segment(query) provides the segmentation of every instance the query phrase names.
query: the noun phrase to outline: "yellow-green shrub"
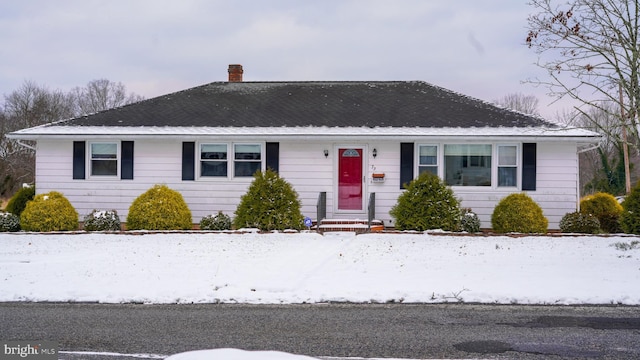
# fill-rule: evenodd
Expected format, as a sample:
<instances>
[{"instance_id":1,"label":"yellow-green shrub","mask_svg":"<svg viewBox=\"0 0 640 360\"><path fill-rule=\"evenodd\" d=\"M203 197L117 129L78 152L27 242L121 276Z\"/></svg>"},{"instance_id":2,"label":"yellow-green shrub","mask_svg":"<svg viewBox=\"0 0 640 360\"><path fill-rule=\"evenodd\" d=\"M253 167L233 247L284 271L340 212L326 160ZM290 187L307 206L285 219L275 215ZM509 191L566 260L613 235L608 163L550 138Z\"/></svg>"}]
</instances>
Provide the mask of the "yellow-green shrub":
<instances>
[{"instance_id":1,"label":"yellow-green shrub","mask_svg":"<svg viewBox=\"0 0 640 360\"><path fill-rule=\"evenodd\" d=\"M623 211L623 207L618 202L613 195L607 193L600 192L583 197L580 202L580 212L593 215L599 219L601 230L608 233L616 233L621 232L619 222L619 218Z\"/></svg>"},{"instance_id":2,"label":"yellow-green shrub","mask_svg":"<svg viewBox=\"0 0 640 360\"><path fill-rule=\"evenodd\" d=\"M518 232L519 233L547 233L548 221L544 216L541 207L530 197L524 193L514 193L502 199L494 209L491 220L493 230L500 233Z\"/></svg>"},{"instance_id":3,"label":"yellow-green shrub","mask_svg":"<svg viewBox=\"0 0 640 360\"><path fill-rule=\"evenodd\" d=\"M13 213L19 217L26 206L27 202L32 200L35 196L35 186L26 186L19 189L11 198L8 202L6 208L6 212Z\"/></svg>"},{"instance_id":4,"label":"yellow-green shrub","mask_svg":"<svg viewBox=\"0 0 640 360\"><path fill-rule=\"evenodd\" d=\"M36 195L32 201L27 202L25 209L21 213L20 220L21 228L26 231L46 232L51 231L73 231L78 229L78 213L68 200L59 192L52 191L48 193Z\"/></svg>"},{"instance_id":5,"label":"yellow-green shrub","mask_svg":"<svg viewBox=\"0 0 640 360\"><path fill-rule=\"evenodd\" d=\"M126 222L128 230L187 230L192 228L192 221L191 212L180 193L171 189L165 185L155 185L147 191L136 198L130 207Z\"/></svg>"}]
</instances>

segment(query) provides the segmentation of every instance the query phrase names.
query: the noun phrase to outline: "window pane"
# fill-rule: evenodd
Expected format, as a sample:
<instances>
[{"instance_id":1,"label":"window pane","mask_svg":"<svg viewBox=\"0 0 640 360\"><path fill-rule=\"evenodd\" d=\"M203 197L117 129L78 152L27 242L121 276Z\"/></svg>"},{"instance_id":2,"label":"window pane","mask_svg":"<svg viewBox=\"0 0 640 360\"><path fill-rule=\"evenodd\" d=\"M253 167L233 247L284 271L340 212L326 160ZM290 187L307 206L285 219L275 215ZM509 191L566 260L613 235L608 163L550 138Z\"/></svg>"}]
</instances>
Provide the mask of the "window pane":
<instances>
[{"instance_id":1,"label":"window pane","mask_svg":"<svg viewBox=\"0 0 640 360\"><path fill-rule=\"evenodd\" d=\"M498 166L512 165L513 166L517 165L517 150L516 146L498 146Z\"/></svg>"},{"instance_id":2,"label":"window pane","mask_svg":"<svg viewBox=\"0 0 640 360\"><path fill-rule=\"evenodd\" d=\"M91 160L91 175L109 175L113 176L117 175L117 160Z\"/></svg>"},{"instance_id":3,"label":"window pane","mask_svg":"<svg viewBox=\"0 0 640 360\"><path fill-rule=\"evenodd\" d=\"M517 186L517 167L498 167L498 186L513 187Z\"/></svg>"},{"instance_id":4,"label":"window pane","mask_svg":"<svg viewBox=\"0 0 640 360\"><path fill-rule=\"evenodd\" d=\"M91 159L117 159L117 144L113 143L95 143L91 145Z\"/></svg>"},{"instance_id":5,"label":"window pane","mask_svg":"<svg viewBox=\"0 0 640 360\"><path fill-rule=\"evenodd\" d=\"M202 144L201 147L201 159L227 159L227 146L224 144Z\"/></svg>"},{"instance_id":6,"label":"window pane","mask_svg":"<svg viewBox=\"0 0 640 360\"><path fill-rule=\"evenodd\" d=\"M437 175L437 167L435 166L420 166L419 169L419 175L425 172L429 172L435 175Z\"/></svg>"},{"instance_id":7,"label":"window pane","mask_svg":"<svg viewBox=\"0 0 640 360\"><path fill-rule=\"evenodd\" d=\"M422 165L437 165L437 146L420 146L419 151L420 152L419 157L419 164Z\"/></svg>"},{"instance_id":8,"label":"window pane","mask_svg":"<svg viewBox=\"0 0 640 360\"><path fill-rule=\"evenodd\" d=\"M447 185L458 186L491 186L491 145L476 145L455 144L451 145L445 145L445 156L444 161L445 181Z\"/></svg>"},{"instance_id":9,"label":"window pane","mask_svg":"<svg viewBox=\"0 0 640 360\"><path fill-rule=\"evenodd\" d=\"M261 160L261 152L260 145L235 145L235 152L234 158L237 160Z\"/></svg>"},{"instance_id":10,"label":"window pane","mask_svg":"<svg viewBox=\"0 0 640 360\"><path fill-rule=\"evenodd\" d=\"M227 177L227 161L201 161L201 176L216 176Z\"/></svg>"},{"instance_id":11,"label":"window pane","mask_svg":"<svg viewBox=\"0 0 640 360\"><path fill-rule=\"evenodd\" d=\"M452 155L461 156L465 155L486 156L491 156L491 145L481 145L473 144L475 145L459 144L449 144L445 146L445 155Z\"/></svg>"},{"instance_id":12,"label":"window pane","mask_svg":"<svg viewBox=\"0 0 640 360\"><path fill-rule=\"evenodd\" d=\"M248 177L252 176L257 171L261 169L261 162L234 162L234 175L237 177Z\"/></svg>"}]
</instances>

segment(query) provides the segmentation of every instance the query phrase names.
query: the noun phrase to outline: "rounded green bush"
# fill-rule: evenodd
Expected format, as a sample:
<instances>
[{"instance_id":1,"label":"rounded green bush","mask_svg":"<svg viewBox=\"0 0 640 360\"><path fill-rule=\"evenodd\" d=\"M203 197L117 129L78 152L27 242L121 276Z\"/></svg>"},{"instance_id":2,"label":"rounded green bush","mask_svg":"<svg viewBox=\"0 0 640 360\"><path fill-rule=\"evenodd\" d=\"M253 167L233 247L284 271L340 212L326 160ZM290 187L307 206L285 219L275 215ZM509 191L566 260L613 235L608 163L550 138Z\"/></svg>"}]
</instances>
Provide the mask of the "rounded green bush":
<instances>
[{"instance_id":1,"label":"rounded green bush","mask_svg":"<svg viewBox=\"0 0 640 360\"><path fill-rule=\"evenodd\" d=\"M457 231L460 226L461 213L458 200L454 195L453 191L437 176L428 172L423 172L419 177L413 180L408 184L406 189L398 198L397 202L390 211L390 215L395 219L395 227L400 230L412 230L423 231L433 229L440 229L448 231Z\"/></svg>"},{"instance_id":2,"label":"rounded green bush","mask_svg":"<svg viewBox=\"0 0 640 360\"><path fill-rule=\"evenodd\" d=\"M511 232L524 233L547 233L548 221L544 216L541 207L530 197L524 193L514 193L502 199L494 209L491 220L493 230L499 233L507 233Z\"/></svg>"},{"instance_id":3,"label":"rounded green bush","mask_svg":"<svg viewBox=\"0 0 640 360\"><path fill-rule=\"evenodd\" d=\"M465 232L472 233L480 232L481 228L481 223L477 215L472 210L468 208L464 208L461 212L460 226L460 230Z\"/></svg>"},{"instance_id":4,"label":"rounded green bush","mask_svg":"<svg viewBox=\"0 0 640 360\"><path fill-rule=\"evenodd\" d=\"M94 209L91 213L85 216L84 221L84 225L83 227L85 231L117 231L121 230L121 223L118 215L116 210L101 211Z\"/></svg>"},{"instance_id":5,"label":"rounded green bush","mask_svg":"<svg viewBox=\"0 0 640 360\"><path fill-rule=\"evenodd\" d=\"M28 231L42 232L55 231L73 231L78 229L79 222L78 219L78 213L68 200L59 192L52 191L48 193L36 195L33 200L28 202L20 217L20 223L23 230Z\"/></svg>"},{"instance_id":6,"label":"rounded green bush","mask_svg":"<svg viewBox=\"0 0 640 360\"><path fill-rule=\"evenodd\" d=\"M275 172L269 169L264 172L259 171L254 174L254 179L247 191L241 198L241 200L235 212L235 216L233 224L236 229L243 228L257 228L263 231L294 229L299 229L303 228L303 217L300 210L301 206L297 193L289 183L283 179Z\"/></svg>"},{"instance_id":7,"label":"rounded green bush","mask_svg":"<svg viewBox=\"0 0 640 360\"><path fill-rule=\"evenodd\" d=\"M126 223L128 230L188 230L193 228L191 212L182 195L178 192L169 188L165 185L154 185L154 186L136 198L130 207Z\"/></svg>"},{"instance_id":8,"label":"rounded green bush","mask_svg":"<svg viewBox=\"0 0 640 360\"><path fill-rule=\"evenodd\" d=\"M625 233L640 235L640 182L638 182L629 195L625 199L622 204L623 210L619 220L621 228Z\"/></svg>"},{"instance_id":9,"label":"rounded green bush","mask_svg":"<svg viewBox=\"0 0 640 360\"><path fill-rule=\"evenodd\" d=\"M26 206L27 202L33 200L35 195L35 186L26 186L19 189L11 198L8 202L5 210L10 213L17 215L19 217Z\"/></svg>"},{"instance_id":10,"label":"rounded green bush","mask_svg":"<svg viewBox=\"0 0 640 360\"><path fill-rule=\"evenodd\" d=\"M0 212L0 232L16 232L21 229L20 224L20 220L18 216L12 213L6 212Z\"/></svg>"},{"instance_id":11,"label":"rounded green bush","mask_svg":"<svg viewBox=\"0 0 640 360\"><path fill-rule=\"evenodd\" d=\"M591 214L598 218L601 230L608 233L617 233L621 231L619 223L619 218L622 213L623 209L622 207L613 195L607 193L600 192L583 197L580 202L580 211L587 214Z\"/></svg>"},{"instance_id":12,"label":"rounded green bush","mask_svg":"<svg viewBox=\"0 0 640 360\"><path fill-rule=\"evenodd\" d=\"M208 215L202 218L199 225L201 230L227 230L231 229L231 218L227 215L220 211L215 215Z\"/></svg>"},{"instance_id":13,"label":"rounded green bush","mask_svg":"<svg viewBox=\"0 0 640 360\"><path fill-rule=\"evenodd\" d=\"M591 214L584 213L580 212L572 212L564 215L559 224L561 232L566 233L577 233L594 234L600 232L600 222L597 217Z\"/></svg>"}]
</instances>

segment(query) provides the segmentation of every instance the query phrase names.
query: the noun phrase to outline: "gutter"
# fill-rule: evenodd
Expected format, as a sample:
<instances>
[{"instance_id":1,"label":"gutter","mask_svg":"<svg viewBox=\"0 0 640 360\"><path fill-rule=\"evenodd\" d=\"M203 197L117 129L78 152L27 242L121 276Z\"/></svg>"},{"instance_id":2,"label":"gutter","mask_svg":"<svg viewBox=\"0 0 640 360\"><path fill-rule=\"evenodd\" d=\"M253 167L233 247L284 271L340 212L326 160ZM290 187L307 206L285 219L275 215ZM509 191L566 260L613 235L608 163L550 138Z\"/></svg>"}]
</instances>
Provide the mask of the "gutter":
<instances>
[{"instance_id":1,"label":"gutter","mask_svg":"<svg viewBox=\"0 0 640 360\"><path fill-rule=\"evenodd\" d=\"M17 140L17 143L22 146L31 150L36 151L36 148L33 146L25 143L21 140Z\"/></svg>"}]
</instances>

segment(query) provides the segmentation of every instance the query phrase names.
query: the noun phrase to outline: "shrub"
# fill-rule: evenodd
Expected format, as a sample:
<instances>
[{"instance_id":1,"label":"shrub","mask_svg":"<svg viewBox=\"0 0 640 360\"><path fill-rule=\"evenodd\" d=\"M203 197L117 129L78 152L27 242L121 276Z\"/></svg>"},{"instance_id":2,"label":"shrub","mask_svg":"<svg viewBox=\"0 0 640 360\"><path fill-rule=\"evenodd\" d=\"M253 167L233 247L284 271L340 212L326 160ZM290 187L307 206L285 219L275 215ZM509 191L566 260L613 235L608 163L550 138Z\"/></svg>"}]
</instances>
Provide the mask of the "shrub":
<instances>
[{"instance_id":1,"label":"shrub","mask_svg":"<svg viewBox=\"0 0 640 360\"><path fill-rule=\"evenodd\" d=\"M572 212L564 215L559 224L561 232L566 233L579 233L594 234L600 232L600 222L597 217L591 214L580 212Z\"/></svg>"},{"instance_id":2,"label":"shrub","mask_svg":"<svg viewBox=\"0 0 640 360\"><path fill-rule=\"evenodd\" d=\"M33 200L35 193L35 186L24 186L17 191L8 202L5 210L10 213L17 215L19 217L26 206L27 202Z\"/></svg>"},{"instance_id":3,"label":"shrub","mask_svg":"<svg viewBox=\"0 0 640 360\"><path fill-rule=\"evenodd\" d=\"M102 211L96 210L94 209L91 213L85 216L84 221L84 231L117 231L121 230L121 223L118 215L116 210Z\"/></svg>"},{"instance_id":4,"label":"shrub","mask_svg":"<svg viewBox=\"0 0 640 360\"><path fill-rule=\"evenodd\" d=\"M283 179L275 172L269 169L264 172L259 171L254 174L254 179L248 189L247 193L242 196L240 203L235 212L234 224L235 228L257 228L263 231L294 229L301 229L303 226L303 217L300 210L301 205L297 193L289 183Z\"/></svg>"},{"instance_id":5,"label":"shrub","mask_svg":"<svg viewBox=\"0 0 640 360\"><path fill-rule=\"evenodd\" d=\"M185 230L192 229L192 221L191 212L180 193L171 189L165 185L154 185L154 186L136 198L130 207L127 219L127 229L134 230Z\"/></svg>"},{"instance_id":6,"label":"shrub","mask_svg":"<svg viewBox=\"0 0 640 360\"><path fill-rule=\"evenodd\" d=\"M617 233L621 231L619 223L619 218L623 210L622 206L618 202L613 195L606 193L601 192L583 197L580 202L580 211L584 213L591 214L598 218L602 231L609 233Z\"/></svg>"},{"instance_id":7,"label":"shrub","mask_svg":"<svg viewBox=\"0 0 640 360\"><path fill-rule=\"evenodd\" d=\"M33 200L28 202L20 217L20 223L23 230L28 231L44 232L53 231L72 231L78 229L78 213L68 200L59 192L52 191L48 193L36 195Z\"/></svg>"},{"instance_id":8,"label":"shrub","mask_svg":"<svg viewBox=\"0 0 640 360\"><path fill-rule=\"evenodd\" d=\"M640 235L640 181L632 190L630 194L626 197L623 203L622 202L623 211L620 217L620 225L622 229L625 233L634 234Z\"/></svg>"},{"instance_id":9,"label":"shrub","mask_svg":"<svg viewBox=\"0 0 640 360\"><path fill-rule=\"evenodd\" d=\"M431 229L440 229L450 231L455 231L459 229L461 213L459 206L459 202L455 197L453 191L437 176L428 172L424 172L417 178L411 181L407 186L406 190L398 198L397 202L390 211L390 215L395 218L395 227L400 230L414 230L423 231Z\"/></svg>"},{"instance_id":10,"label":"shrub","mask_svg":"<svg viewBox=\"0 0 640 360\"><path fill-rule=\"evenodd\" d=\"M544 217L541 207L530 197L524 193L514 193L502 199L494 209L491 219L493 230L500 233L516 232L523 233L546 233L548 225L548 220Z\"/></svg>"},{"instance_id":11,"label":"shrub","mask_svg":"<svg viewBox=\"0 0 640 360\"><path fill-rule=\"evenodd\" d=\"M481 225L480 221L477 215L472 210L468 208L464 208L461 212L460 226L460 230L471 233L479 232Z\"/></svg>"},{"instance_id":12,"label":"shrub","mask_svg":"<svg viewBox=\"0 0 640 360\"><path fill-rule=\"evenodd\" d=\"M202 218L199 225L201 230L227 230L231 229L231 218L227 215L219 211L217 215L208 215Z\"/></svg>"},{"instance_id":13,"label":"shrub","mask_svg":"<svg viewBox=\"0 0 640 360\"><path fill-rule=\"evenodd\" d=\"M12 213L6 212L0 212L0 232L16 232L20 230L20 220L18 216Z\"/></svg>"}]
</instances>

